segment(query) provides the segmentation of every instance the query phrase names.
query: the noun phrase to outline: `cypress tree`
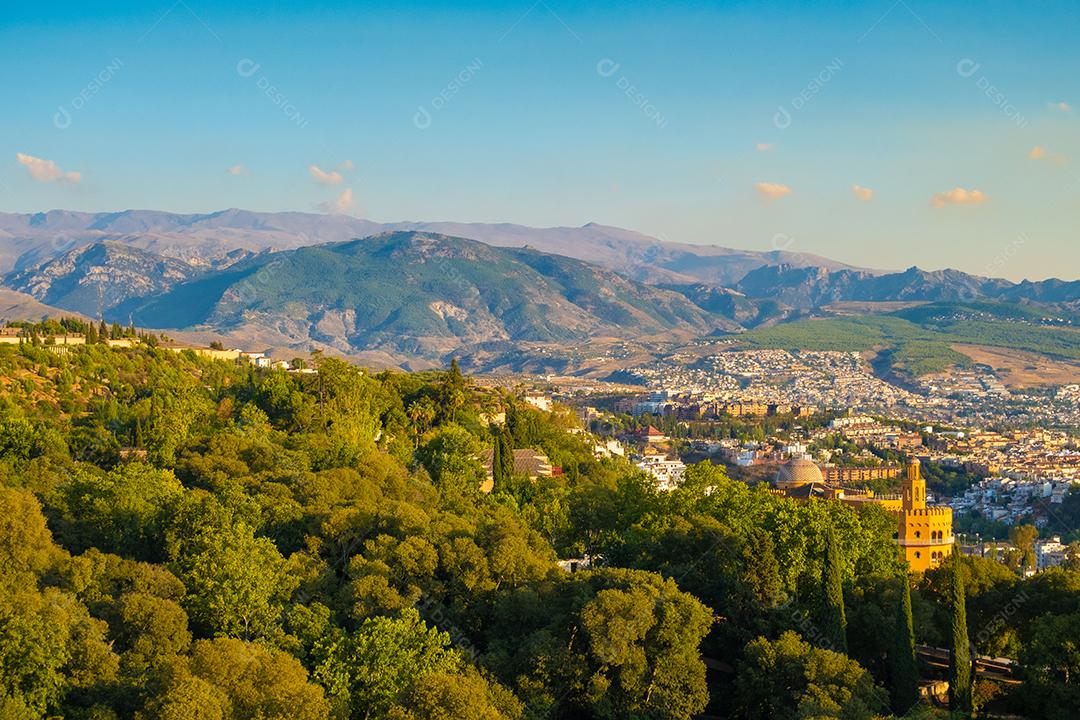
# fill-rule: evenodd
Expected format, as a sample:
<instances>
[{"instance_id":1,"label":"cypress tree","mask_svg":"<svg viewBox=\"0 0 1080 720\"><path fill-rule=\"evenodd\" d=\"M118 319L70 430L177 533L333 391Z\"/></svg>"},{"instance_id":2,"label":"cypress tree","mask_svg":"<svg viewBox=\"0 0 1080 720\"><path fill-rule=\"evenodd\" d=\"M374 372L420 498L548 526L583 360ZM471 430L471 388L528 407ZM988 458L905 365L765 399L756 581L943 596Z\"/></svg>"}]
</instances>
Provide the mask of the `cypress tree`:
<instances>
[{"instance_id":1,"label":"cypress tree","mask_svg":"<svg viewBox=\"0 0 1080 720\"><path fill-rule=\"evenodd\" d=\"M98 337L97 330L94 324L92 322L88 324L85 335L85 340L86 344L96 344L98 341Z\"/></svg>"},{"instance_id":2,"label":"cypress tree","mask_svg":"<svg viewBox=\"0 0 1080 720\"><path fill-rule=\"evenodd\" d=\"M499 435L499 442L501 446L501 450L500 457L502 466L501 471L504 482L509 482L513 475L514 471L514 448L508 430L502 429Z\"/></svg>"},{"instance_id":3,"label":"cypress tree","mask_svg":"<svg viewBox=\"0 0 1080 720\"><path fill-rule=\"evenodd\" d=\"M893 636L893 644L888 655L891 685L892 708L896 714L902 716L919 701L919 680L915 652L910 588L907 576L901 576L900 581L900 596L897 608L896 624Z\"/></svg>"},{"instance_id":4,"label":"cypress tree","mask_svg":"<svg viewBox=\"0 0 1080 720\"><path fill-rule=\"evenodd\" d=\"M846 630L847 625L843 598L842 573L839 551L834 531L830 528L826 536L825 554L822 572L822 600L821 629L825 640L833 651L847 654Z\"/></svg>"},{"instance_id":5,"label":"cypress tree","mask_svg":"<svg viewBox=\"0 0 1080 720\"><path fill-rule=\"evenodd\" d=\"M970 713L973 708L972 655L969 641L966 617L966 606L964 582L960 571L961 565L959 554L954 554L951 566L952 638L949 672L949 693L950 709L955 712Z\"/></svg>"},{"instance_id":6,"label":"cypress tree","mask_svg":"<svg viewBox=\"0 0 1080 720\"><path fill-rule=\"evenodd\" d=\"M512 477L514 469L514 460L513 447L506 429L493 428L495 439L492 462L492 477L495 490L504 490Z\"/></svg>"},{"instance_id":7,"label":"cypress tree","mask_svg":"<svg viewBox=\"0 0 1080 720\"><path fill-rule=\"evenodd\" d=\"M491 428L495 436L494 440L491 471L493 483L493 490L500 490L504 487L505 479L502 474L503 467L502 456L503 449L502 432L493 425Z\"/></svg>"}]
</instances>

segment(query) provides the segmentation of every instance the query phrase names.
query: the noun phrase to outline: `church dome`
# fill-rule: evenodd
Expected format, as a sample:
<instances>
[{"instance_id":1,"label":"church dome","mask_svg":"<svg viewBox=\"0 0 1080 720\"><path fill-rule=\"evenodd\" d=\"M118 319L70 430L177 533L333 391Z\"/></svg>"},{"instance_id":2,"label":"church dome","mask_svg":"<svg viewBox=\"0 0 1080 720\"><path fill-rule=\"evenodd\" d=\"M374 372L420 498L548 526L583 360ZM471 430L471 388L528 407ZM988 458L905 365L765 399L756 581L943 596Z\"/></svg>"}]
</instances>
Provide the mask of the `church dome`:
<instances>
[{"instance_id":1,"label":"church dome","mask_svg":"<svg viewBox=\"0 0 1080 720\"><path fill-rule=\"evenodd\" d=\"M804 458L796 458L781 466L776 476L775 485L781 489L789 489L815 483L824 483L824 477L819 467L813 462Z\"/></svg>"}]
</instances>

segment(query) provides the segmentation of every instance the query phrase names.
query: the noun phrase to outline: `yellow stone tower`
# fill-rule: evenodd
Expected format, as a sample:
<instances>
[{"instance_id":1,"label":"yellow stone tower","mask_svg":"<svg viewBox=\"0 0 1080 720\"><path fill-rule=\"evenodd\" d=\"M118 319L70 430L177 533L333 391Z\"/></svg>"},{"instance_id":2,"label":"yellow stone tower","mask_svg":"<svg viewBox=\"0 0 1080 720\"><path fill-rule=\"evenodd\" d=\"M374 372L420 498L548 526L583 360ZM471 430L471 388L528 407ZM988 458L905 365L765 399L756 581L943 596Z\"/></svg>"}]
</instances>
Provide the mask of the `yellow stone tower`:
<instances>
[{"instance_id":1,"label":"yellow stone tower","mask_svg":"<svg viewBox=\"0 0 1080 720\"><path fill-rule=\"evenodd\" d=\"M899 513L897 541L912 572L921 572L940 565L953 551L952 509L945 507L926 507L926 482L921 476L919 460L913 459L907 470L902 492L902 507Z\"/></svg>"}]
</instances>

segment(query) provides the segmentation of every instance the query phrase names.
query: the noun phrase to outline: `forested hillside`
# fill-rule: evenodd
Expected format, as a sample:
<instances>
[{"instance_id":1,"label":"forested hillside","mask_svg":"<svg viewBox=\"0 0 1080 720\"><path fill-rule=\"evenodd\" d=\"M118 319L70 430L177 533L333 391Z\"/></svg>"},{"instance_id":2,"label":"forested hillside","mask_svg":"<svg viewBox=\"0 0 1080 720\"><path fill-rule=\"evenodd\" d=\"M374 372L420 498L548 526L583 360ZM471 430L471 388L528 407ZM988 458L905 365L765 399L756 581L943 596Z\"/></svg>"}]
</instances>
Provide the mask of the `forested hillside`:
<instances>
[{"instance_id":1,"label":"forested hillside","mask_svg":"<svg viewBox=\"0 0 1080 720\"><path fill-rule=\"evenodd\" d=\"M259 336L269 327L286 339L288 347L314 347L313 340L345 354L370 350L436 359L481 343L578 342L594 337L641 337L689 338L734 324L712 316L681 295L631 281L610 271L575 260L524 249L495 248L475 241L426 233L402 232L342 243L313 246L285 252L261 254L177 286L170 291L133 300L106 310L105 317L126 320L133 316L140 326L162 328L199 328Z\"/></svg>"},{"instance_id":2,"label":"forested hillside","mask_svg":"<svg viewBox=\"0 0 1080 720\"><path fill-rule=\"evenodd\" d=\"M910 708L911 674L900 674L903 598L911 587L916 640L948 648L951 590L946 569L908 580L893 544L894 520L878 507L857 512L838 503L793 501L735 482L708 463L692 467L682 488L664 495L622 458L597 460L569 409L541 413L506 392L481 388L457 371L373 374L333 358L305 358L313 373L263 370L158 348L52 347L29 343L0 346L0 718L314 719L689 718L702 713L740 717L872 717ZM1079 699L1080 571L1060 570L1023 581L1001 566L973 559L960 566L968 587L968 622L978 651L1022 658L1025 683L1000 697L1041 717L1065 717ZM495 446L540 449L564 474L532 480L498 471L493 493L482 494L480 452ZM594 566L570 574L555 561L588 554Z\"/></svg>"}]
</instances>

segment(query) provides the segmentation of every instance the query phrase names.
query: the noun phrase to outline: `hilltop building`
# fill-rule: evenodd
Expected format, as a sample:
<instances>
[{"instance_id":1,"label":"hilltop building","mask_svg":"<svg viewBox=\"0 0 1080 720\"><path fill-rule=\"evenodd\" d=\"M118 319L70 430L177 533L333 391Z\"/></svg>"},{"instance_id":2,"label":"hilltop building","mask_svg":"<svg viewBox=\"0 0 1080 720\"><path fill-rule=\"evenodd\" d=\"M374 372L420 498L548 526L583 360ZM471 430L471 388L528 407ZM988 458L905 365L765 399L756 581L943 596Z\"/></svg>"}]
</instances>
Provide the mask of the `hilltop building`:
<instances>
[{"instance_id":1,"label":"hilltop building","mask_svg":"<svg viewBox=\"0 0 1080 720\"><path fill-rule=\"evenodd\" d=\"M681 483L687 467L681 460L662 455L647 455L635 464L638 468L646 472L655 480L657 489L664 491L671 491L677 488Z\"/></svg>"},{"instance_id":2,"label":"hilltop building","mask_svg":"<svg viewBox=\"0 0 1080 720\"><path fill-rule=\"evenodd\" d=\"M524 402L542 411L549 412L553 410L553 402L550 396L539 394L527 394L522 398Z\"/></svg>"},{"instance_id":3,"label":"hilltop building","mask_svg":"<svg viewBox=\"0 0 1080 720\"><path fill-rule=\"evenodd\" d=\"M668 442L669 438L663 432L650 425L647 428L637 433L635 438L639 443L646 444L659 444Z\"/></svg>"},{"instance_id":4,"label":"hilltop building","mask_svg":"<svg viewBox=\"0 0 1080 720\"><path fill-rule=\"evenodd\" d=\"M897 541L912 572L921 572L940 565L952 552L954 540L952 528L953 510L948 507L926 507L926 482L921 476L919 460L914 459L908 467L902 490L902 507L899 517Z\"/></svg>"},{"instance_id":5,"label":"hilltop building","mask_svg":"<svg viewBox=\"0 0 1080 720\"><path fill-rule=\"evenodd\" d=\"M626 449L621 442L616 439L611 438L609 439L595 441L593 446L594 450L594 456L598 458L607 458L615 456L621 457L625 457L626 453Z\"/></svg>"},{"instance_id":6,"label":"hilltop building","mask_svg":"<svg viewBox=\"0 0 1080 720\"><path fill-rule=\"evenodd\" d=\"M514 449L513 475L528 476L531 480L540 477L549 477L562 474L562 468L551 464L547 456L541 452L529 449ZM479 459L487 474L487 479L481 483L481 491L485 493L491 493L494 487L493 462L494 453L492 449L486 449L481 451Z\"/></svg>"},{"instance_id":7,"label":"hilltop building","mask_svg":"<svg viewBox=\"0 0 1080 720\"><path fill-rule=\"evenodd\" d=\"M939 565L951 554L954 540L952 529L952 509L948 507L926 507L926 483L921 476L919 460L914 459L907 469L900 496L878 496L868 490L854 490L828 481L817 464L807 458L795 458L781 467L774 482L774 493L800 500L819 499L840 501L857 508L866 503L873 503L896 515L897 519L896 541L912 572L922 572Z\"/></svg>"},{"instance_id":8,"label":"hilltop building","mask_svg":"<svg viewBox=\"0 0 1080 720\"><path fill-rule=\"evenodd\" d=\"M901 506L900 498L896 496L878 496L871 490L867 490L845 487L826 475L816 463L806 457L796 457L780 467L774 482L775 491L783 496L804 500L814 498L839 501L855 507L868 502L877 504L892 512L898 511Z\"/></svg>"}]
</instances>

